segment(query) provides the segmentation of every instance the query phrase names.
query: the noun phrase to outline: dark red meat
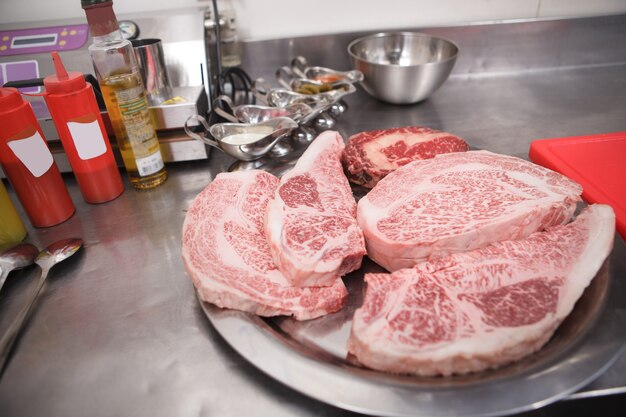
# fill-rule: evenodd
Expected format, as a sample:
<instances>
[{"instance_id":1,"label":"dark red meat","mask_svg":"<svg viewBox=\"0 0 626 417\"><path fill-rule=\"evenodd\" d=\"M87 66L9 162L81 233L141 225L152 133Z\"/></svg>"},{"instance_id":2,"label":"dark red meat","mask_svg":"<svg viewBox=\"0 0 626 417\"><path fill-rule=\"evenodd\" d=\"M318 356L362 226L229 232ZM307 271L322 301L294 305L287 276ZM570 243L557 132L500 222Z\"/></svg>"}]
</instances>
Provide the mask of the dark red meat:
<instances>
[{"instance_id":1,"label":"dark red meat","mask_svg":"<svg viewBox=\"0 0 626 417\"><path fill-rule=\"evenodd\" d=\"M372 189L380 180L394 170L415 160L434 158L438 154L467 151L470 147L464 140L452 134L420 126L410 126L397 128L369 131L356 134L350 137L343 154L342 159L348 178L352 182Z\"/></svg>"}]
</instances>

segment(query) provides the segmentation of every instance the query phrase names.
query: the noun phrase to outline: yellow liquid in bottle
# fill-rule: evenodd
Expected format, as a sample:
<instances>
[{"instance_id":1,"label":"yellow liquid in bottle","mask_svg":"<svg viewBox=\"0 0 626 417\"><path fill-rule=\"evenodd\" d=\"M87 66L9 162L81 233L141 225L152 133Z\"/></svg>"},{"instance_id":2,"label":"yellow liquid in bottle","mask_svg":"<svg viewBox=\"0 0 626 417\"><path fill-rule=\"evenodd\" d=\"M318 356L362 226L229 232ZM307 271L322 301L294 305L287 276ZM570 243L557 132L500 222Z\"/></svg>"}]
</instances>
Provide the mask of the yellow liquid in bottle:
<instances>
[{"instance_id":1,"label":"yellow liquid in bottle","mask_svg":"<svg viewBox=\"0 0 626 417\"><path fill-rule=\"evenodd\" d=\"M10 243L14 243L22 241L25 237L27 232L13 204L10 199L1 179L0 180L0 246Z\"/></svg>"},{"instance_id":2,"label":"yellow liquid in bottle","mask_svg":"<svg viewBox=\"0 0 626 417\"><path fill-rule=\"evenodd\" d=\"M159 143L156 134L149 112L147 99L144 92L140 74L135 72L109 76L100 82L102 93L117 140L119 149L132 186L139 189L150 189L162 184L168 178L160 151Z\"/></svg>"}]
</instances>

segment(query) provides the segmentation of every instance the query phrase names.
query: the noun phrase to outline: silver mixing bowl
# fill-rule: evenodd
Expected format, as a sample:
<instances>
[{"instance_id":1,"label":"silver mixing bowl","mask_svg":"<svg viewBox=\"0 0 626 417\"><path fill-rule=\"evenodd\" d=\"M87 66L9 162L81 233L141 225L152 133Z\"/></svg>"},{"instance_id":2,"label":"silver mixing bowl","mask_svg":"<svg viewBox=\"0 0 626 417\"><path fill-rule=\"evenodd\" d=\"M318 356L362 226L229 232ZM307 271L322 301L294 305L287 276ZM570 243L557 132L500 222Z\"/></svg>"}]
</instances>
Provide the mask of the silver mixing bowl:
<instances>
[{"instance_id":1,"label":"silver mixing bowl","mask_svg":"<svg viewBox=\"0 0 626 417\"><path fill-rule=\"evenodd\" d=\"M455 63L459 50L457 45L446 39L421 33L409 32L387 32L362 37L351 42L348 47L348 51L353 67L364 74L364 79L361 84L365 91L376 98L390 103L399 104L415 103L425 99L438 89L447 79Z\"/></svg>"}]
</instances>

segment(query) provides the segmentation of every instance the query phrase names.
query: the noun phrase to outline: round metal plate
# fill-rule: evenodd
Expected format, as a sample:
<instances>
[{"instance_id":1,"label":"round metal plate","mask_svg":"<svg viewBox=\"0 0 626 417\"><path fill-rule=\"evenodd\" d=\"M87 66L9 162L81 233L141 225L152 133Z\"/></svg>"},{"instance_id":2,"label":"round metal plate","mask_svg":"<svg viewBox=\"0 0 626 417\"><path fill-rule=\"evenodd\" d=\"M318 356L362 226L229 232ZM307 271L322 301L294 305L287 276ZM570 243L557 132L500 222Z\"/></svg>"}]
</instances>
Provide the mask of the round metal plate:
<instances>
[{"instance_id":1,"label":"round metal plate","mask_svg":"<svg viewBox=\"0 0 626 417\"><path fill-rule=\"evenodd\" d=\"M350 293L348 304L342 311L315 320L302 322L287 318L263 318L238 311L226 310L201 302L205 314L216 329L235 350L260 370L293 389L323 402L352 411L379 416L491 416L512 414L544 406L580 389L602 374L622 353L624 346L623 330L626 325L626 285L609 270L625 257L624 243L617 237L616 248L578 302L574 310L562 324L549 342L538 352L501 369L463 376L427 378L386 374L361 367L346 353L346 344L354 311L362 302L364 290L363 273L380 270L378 266L366 259L362 269L343 278Z\"/></svg>"}]
</instances>

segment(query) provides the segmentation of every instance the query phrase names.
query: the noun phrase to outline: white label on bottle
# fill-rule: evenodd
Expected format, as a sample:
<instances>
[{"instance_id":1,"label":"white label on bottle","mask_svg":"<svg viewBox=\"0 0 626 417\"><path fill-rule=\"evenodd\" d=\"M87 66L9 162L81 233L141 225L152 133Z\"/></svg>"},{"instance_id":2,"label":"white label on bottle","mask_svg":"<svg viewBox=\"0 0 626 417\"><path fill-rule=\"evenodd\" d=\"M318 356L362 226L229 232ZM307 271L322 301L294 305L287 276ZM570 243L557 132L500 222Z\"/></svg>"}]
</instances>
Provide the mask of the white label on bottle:
<instances>
[{"instance_id":1,"label":"white label on bottle","mask_svg":"<svg viewBox=\"0 0 626 417\"><path fill-rule=\"evenodd\" d=\"M158 151L146 157L137 159L136 162L137 168L140 176L147 176L157 172L164 166L163 160L159 149Z\"/></svg>"},{"instance_id":2,"label":"white label on bottle","mask_svg":"<svg viewBox=\"0 0 626 417\"><path fill-rule=\"evenodd\" d=\"M107 148L106 147L105 140L97 120L89 123L69 122L67 124L68 128L72 137L79 156L83 160L88 160L99 156L105 153Z\"/></svg>"},{"instance_id":3,"label":"white label on bottle","mask_svg":"<svg viewBox=\"0 0 626 417\"><path fill-rule=\"evenodd\" d=\"M52 155L44 140L37 130L31 137L22 139L12 140L7 143L9 147L20 161L24 164L34 177L40 177L48 171L54 162Z\"/></svg>"}]
</instances>

